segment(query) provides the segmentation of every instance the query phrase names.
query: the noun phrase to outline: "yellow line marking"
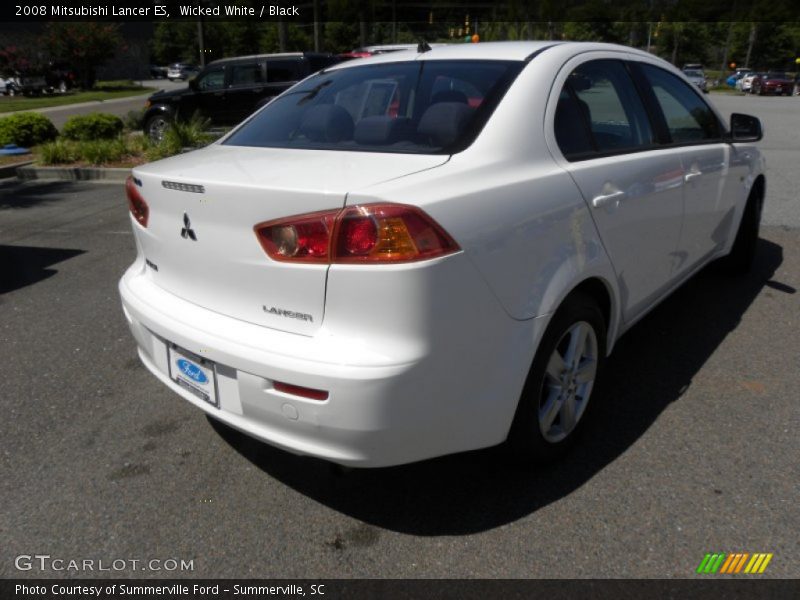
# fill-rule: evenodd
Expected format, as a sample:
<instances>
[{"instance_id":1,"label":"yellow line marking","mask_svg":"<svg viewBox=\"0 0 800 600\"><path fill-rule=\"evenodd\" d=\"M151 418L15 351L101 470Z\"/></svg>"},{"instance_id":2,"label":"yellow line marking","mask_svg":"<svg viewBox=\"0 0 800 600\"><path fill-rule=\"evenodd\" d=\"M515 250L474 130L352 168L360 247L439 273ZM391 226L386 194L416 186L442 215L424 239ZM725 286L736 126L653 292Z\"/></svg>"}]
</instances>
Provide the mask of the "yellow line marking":
<instances>
[{"instance_id":1,"label":"yellow line marking","mask_svg":"<svg viewBox=\"0 0 800 600\"><path fill-rule=\"evenodd\" d=\"M766 555L765 559L761 565L759 570L758 573L763 573L771 560L774 554L770 553Z\"/></svg>"},{"instance_id":2,"label":"yellow line marking","mask_svg":"<svg viewBox=\"0 0 800 600\"><path fill-rule=\"evenodd\" d=\"M753 569L753 568L760 559L761 555L757 553L753 554L751 559L745 568L744 573L749 574Z\"/></svg>"}]
</instances>

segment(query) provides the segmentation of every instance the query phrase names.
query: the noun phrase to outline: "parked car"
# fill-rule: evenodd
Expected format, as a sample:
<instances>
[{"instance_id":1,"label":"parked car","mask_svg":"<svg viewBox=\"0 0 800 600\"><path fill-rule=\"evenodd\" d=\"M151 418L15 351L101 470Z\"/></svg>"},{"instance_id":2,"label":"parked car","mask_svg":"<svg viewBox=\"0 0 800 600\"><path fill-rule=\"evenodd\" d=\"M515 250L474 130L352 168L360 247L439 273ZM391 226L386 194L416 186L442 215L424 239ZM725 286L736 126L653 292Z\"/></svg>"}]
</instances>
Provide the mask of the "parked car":
<instances>
[{"instance_id":1,"label":"parked car","mask_svg":"<svg viewBox=\"0 0 800 600\"><path fill-rule=\"evenodd\" d=\"M765 162L754 143L762 137L758 118L733 113L729 124L677 68L647 52L610 44L544 41L467 44L341 63L310 77L268 104L228 135L206 148L134 168L126 188L138 256L119 283L124 313L145 366L170 389L215 419L280 448L353 466L390 466L506 442L521 459L549 460L566 451L589 418L606 360L620 336L703 266L723 256L731 270L747 271L754 257L765 187Z\"/></svg>"},{"instance_id":2,"label":"parked car","mask_svg":"<svg viewBox=\"0 0 800 600\"><path fill-rule=\"evenodd\" d=\"M55 62L49 64L44 73L46 88L48 92L65 93L77 86L77 77L75 71L68 63L62 62Z\"/></svg>"},{"instance_id":3,"label":"parked car","mask_svg":"<svg viewBox=\"0 0 800 600\"><path fill-rule=\"evenodd\" d=\"M16 78L10 77L0 77L0 94L11 96L14 96L19 93L19 82Z\"/></svg>"},{"instance_id":4,"label":"parked car","mask_svg":"<svg viewBox=\"0 0 800 600\"><path fill-rule=\"evenodd\" d=\"M335 63L337 59L330 54L298 53L288 53L239 57L218 60L207 65L185 89L157 92L147 100L144 119L144 131L154 140L160 139L168 126L174 119L185 120L191 118L193 114L200 113L215 125L233 125L245 118L255 110L311 73Z\"/></svg>"},{"instance_id":5,"label":"parked car","mask_svg":"<svg viewBox=\"0 0 800 600\"><path fill-rule=\"evenodd\" d=\"M707 93L707 85L705 75L703 71L698 69L690 69L684 68L683 71L684 76L692 83L696 85L699 89L705 93Z\"/></svg>"},{"instance_id":6,"label":"parked car","mask_svg":"<svg viewBox=\"0 0 800 600\"><path fill-rule=\"evenodd\" d=\"M182 80L186 80L197 75L201 71L196 65L184 63L176 63L168 66L166 76L171 81Z\"/></svg>"},{"instance_id":7,"label":"parked car","mask_svg":"<svg viewBox=\"0 0 800 600\"><path fill-rule=\"evenodd\" d=\"M726 80L726 84L731 87L735 87L737 82L748 73L752 71L747 67L740 67L735 70L733 74L729 76Z\"/></svg>"},{"instance_id":8,"label":"parked car","mask_svg":"<svg viewBox=\"0 0 800 600\"><path fill-rule=\"evenodd\" d=\"M768 73L760 75L753 80L752 87L752 93L762 95L792 95L794 86L794 81L788 77L784 72L768 72Z\"/></svg>"},{"instance_id":9,"label":"parked car","mask_svg":"<svg viewBox=\"0 0 800 600\"><path fill-rule=\"evenodd\" d=\"M170 67L154 65L149 65L149 71L150 77L153 79L157 79L166 78Z\"/></svg>"},{"instance_id":10,"label":"parked car","mask_svg":"<svg viewBox=\"0 0 800 600\"><path fill-rule=\"evenodd\" d=\"M752 83L754 79L758 74L754 72L750 72L743 75L736 83L736 88L744 93L749 93L752 89Z\"/></svg>"}]
</instances>

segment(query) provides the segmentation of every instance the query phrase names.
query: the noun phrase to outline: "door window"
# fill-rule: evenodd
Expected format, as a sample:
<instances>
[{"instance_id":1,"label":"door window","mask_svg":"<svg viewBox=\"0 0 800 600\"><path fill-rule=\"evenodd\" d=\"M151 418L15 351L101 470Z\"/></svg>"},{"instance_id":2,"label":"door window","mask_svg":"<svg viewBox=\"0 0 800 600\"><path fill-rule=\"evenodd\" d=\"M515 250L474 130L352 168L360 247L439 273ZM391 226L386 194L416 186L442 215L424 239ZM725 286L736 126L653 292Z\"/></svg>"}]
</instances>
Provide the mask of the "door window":
<instances>
[{"instance_id":1,"label":"door window","mask_svg":"<svg viewBox=\"0 0 800 600\"><path fill-rule=\"evenodd\" d=\"M555 134L560 148L568 160L590 157L595 154L611 154L648 148L654 144L653 134L646 112L623 62L615 60L595 60L581 65L570 74L560 95L555 118Z\"/></svg>"},{"instance_id":2,"label":"door window","mask_svg":"<svg viewBox=\"0 0 800 600\"><path fill-rule=\"evenodd\" d=\"M249 64L234 65L230 68L231 72L230 85L232 87L253 86L258 84L265 83L260 65L253 63Z\"/></svg>"},{"instance_id":3,"label":"door window","mask_svg":"<svg viewBox=\"0 0 800 600\"><path fill-rule=\"evenodd\" d=\"M664 115L672 141L676 143L694 142L719 139L721 135L721 128L717 117L710 108L689 85L674 75L662 69L646 64L639 65L646 79L651 85L657 101Z\"/></svg>"},{"instance_id":4,"label":"door window","mask_svg":"<svg viewBox=\"0 0 800 600\"><path fill-rule=\"evenodd\" d=\"M224 88L224 69L219 68L217 69L213 69L206 72L198 78L197 87L199 90L206 91Z\"/></svg>"}]
</instances>

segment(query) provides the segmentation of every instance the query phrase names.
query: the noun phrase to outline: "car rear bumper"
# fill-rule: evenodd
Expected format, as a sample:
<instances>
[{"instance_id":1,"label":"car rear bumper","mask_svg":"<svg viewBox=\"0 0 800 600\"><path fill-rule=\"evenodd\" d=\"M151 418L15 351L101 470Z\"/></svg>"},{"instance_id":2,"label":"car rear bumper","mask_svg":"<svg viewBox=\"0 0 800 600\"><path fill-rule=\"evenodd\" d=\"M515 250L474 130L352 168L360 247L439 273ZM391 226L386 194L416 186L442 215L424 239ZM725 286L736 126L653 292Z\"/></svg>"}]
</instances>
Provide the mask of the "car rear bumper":
<instances>
[{"instance_id":1,"label":"car rear bumper","mask_svg":"<svg viewBox=\"0 0 800 600\"><path fill-rule=\"evenodd\" d=\"M433 339L406 346L402 356L388 354L388 347L332 335L324 330L312 337L284 332L240 321L199 307L155 286L136 263L124 276L119 285L124 311L144 365L170 389L218 420L263 441L296 454L309 455L350 466L375 467L401 464L451 453L495 445L505 440L531 358L530 342L541 334L542 320L516 321L496 312L498 302L492 297L474 298L486 314L494 304L495 321L485 328L462 323L462 340L451 340L451 353L437 352ZM194 395L169 378L168 349L170 343L215 362L219 409ZM274 381L326 391L330 394L325 401L313 400L275 390Z\"/></svg>"}]
</instances>

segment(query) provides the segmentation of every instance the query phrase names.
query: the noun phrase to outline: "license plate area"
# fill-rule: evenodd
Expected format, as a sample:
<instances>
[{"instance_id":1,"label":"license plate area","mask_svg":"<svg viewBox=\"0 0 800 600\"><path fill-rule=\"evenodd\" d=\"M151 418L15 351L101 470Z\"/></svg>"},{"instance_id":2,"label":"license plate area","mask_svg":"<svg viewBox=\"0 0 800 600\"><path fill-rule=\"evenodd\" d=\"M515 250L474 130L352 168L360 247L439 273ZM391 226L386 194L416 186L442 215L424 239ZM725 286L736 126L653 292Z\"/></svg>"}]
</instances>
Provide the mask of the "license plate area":
<instances>
[{"instance_id":1,"label":"license plate area","mask_svg":"<svg viewBox=\"0 0 800 600\"><path fill-rule=\"evenodd\" d=\"M174 344L168 343L168 355L169 377L177 384L202 400L219 409L219 403L215 363L208 359L201 357Z\"/></svg>"}]
</instances>

